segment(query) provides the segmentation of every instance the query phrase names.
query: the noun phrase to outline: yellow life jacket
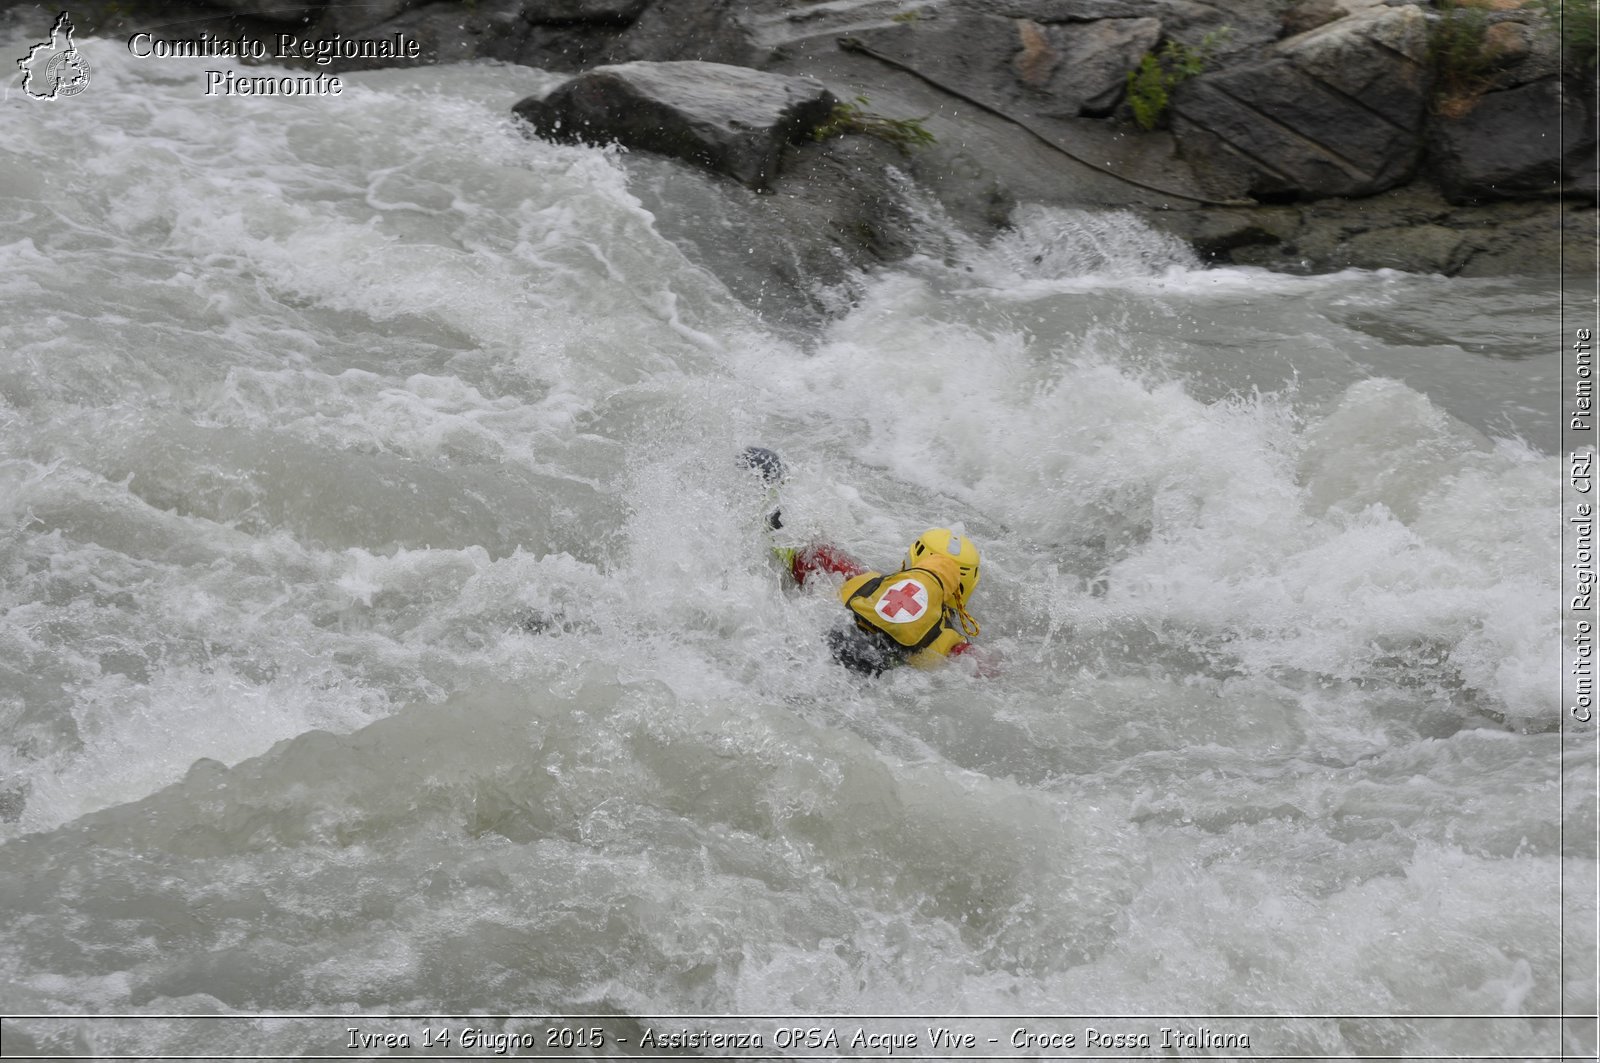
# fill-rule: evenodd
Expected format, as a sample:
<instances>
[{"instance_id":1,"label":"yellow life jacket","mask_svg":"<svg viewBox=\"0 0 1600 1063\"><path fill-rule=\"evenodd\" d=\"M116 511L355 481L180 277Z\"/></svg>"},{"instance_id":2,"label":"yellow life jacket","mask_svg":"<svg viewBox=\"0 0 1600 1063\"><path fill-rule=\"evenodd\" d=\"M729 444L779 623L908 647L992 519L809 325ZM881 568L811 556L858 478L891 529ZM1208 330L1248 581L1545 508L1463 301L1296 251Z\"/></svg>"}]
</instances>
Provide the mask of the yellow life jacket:
<instances>
[{"instance_id":1,"label":"yellow life jacket","mask_svg":"<svg viewBox=\"0 0 1600 1063\"><path fill-rule=\"evenodd\" d=\"M953 559L935 555L913 567L886 575L870 571L847 580L840 591L840 598L853 614L859 627L888 636L912 664L925 667L936 663L968 639L957 624L960 609L952 591L959 586L959 572Z\"/></svg>"}]
</instances>

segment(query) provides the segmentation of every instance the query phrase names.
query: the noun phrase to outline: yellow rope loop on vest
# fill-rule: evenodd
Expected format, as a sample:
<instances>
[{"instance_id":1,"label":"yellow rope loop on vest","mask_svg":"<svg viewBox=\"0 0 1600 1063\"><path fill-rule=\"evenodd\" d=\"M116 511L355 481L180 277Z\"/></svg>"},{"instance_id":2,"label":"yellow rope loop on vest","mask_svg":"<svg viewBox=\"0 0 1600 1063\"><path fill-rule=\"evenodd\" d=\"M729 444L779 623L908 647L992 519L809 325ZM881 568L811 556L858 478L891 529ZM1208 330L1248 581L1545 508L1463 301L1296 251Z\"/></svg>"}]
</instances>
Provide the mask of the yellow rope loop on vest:
<instances>
[{"instance_id":1,"label":"yellow rope loop on vest","mask_svg":"<svg viewBox=\"0 0 1600 1063\"><path fill-rule=\"evenodd\" d=\"M963 634L969 639L976 638L980 632L979 623L966 611L964 602L955 602L955 607Z\"/></svg>"}]
</instances>

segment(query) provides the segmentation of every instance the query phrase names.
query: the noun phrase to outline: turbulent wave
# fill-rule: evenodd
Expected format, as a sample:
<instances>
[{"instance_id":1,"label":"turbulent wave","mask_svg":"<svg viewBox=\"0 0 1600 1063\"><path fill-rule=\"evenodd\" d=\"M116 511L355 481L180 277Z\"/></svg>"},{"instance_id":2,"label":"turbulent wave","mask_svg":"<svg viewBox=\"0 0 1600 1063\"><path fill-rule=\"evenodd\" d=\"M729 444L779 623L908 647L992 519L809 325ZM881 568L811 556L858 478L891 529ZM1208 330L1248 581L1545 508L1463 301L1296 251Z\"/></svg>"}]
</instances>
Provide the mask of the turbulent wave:
<instances>
[{"instance_id":1,"label":"turbulent wave","mask_svg":"<svg viewBox=\"0 0 1600 1063\"><path fill-rule=\"evenodd\" d=\"M848 313L802 341L768 326L668 239L631 189L627 157L523 139L505 112L546 75L490 64L354 75L340 100L203 99L196 67L140 63L94 41L95 106L14 107L0 262L0 887L12 916L0 941L0 1012L16 1013L425 1011L680 1013L1551 1014L1586 986L1560 980L1562 879L1554 538L1543 533L1560 483L1532 344L1554 296L1534 282L1208 270L1129 218L1028 208L1014 231L954 262L919 260L869 279ZM765 495L731 456L754 441L786 454L785 535L826 538L884 565L923 527L959 521L986 551L976 611L1003 667L990 681L959 667L862 683L836 670L821 647L837 605L784 587L764 534ZM1274 1053L1459 1050L1427 1024L1286 1031L1252 1025ZM185 1045L186 1027L65 1032L101 1049ZM1536 1028L1531 1017L1494 1026L1473 1050L1521 1052ZM1567 898L1593 895L1592 852L1566 867Z\"/></svg>"}]
</instances>

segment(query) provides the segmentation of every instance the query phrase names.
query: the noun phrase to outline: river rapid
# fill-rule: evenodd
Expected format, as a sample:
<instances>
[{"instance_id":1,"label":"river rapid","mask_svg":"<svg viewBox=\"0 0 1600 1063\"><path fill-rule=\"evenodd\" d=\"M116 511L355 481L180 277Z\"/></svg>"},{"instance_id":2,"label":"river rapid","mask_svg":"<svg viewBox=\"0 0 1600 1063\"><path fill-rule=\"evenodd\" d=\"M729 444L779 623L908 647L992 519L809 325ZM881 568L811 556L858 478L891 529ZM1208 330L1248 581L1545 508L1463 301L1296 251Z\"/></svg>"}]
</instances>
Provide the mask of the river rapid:
<instances>
[{"instance_id":1,"label":"river rapid","mask_svg":"<svg viewBox=\"0 0 1600 1063\"><path fill-rule=\"evenodd\" d=\"M206 98L202 62L135 60L115 42L86 41L94 84L76 99L4 103L0 260L0 1014L86 1018L6 1020L5 1053L351 1054L346 1026L242 1016L418 1014L360 1026L420 1043L424 1027L538 1036L556 1014L636 1044L646 1031L774 1029L899 1030L885 1015L1036 1017L966 1022L976 1032L1126 1033L1107 1057L1161 1055L1160 1026L1245 1037L1257 1055L1529 1055L1592 1050L1590 1035L1546 1018L1593 1002L1595 865L1592 800L1572 800L1563 851L1562 789L1593 790L1582 734L1563 749L1559 612L1559 281L1347 272L1311 278L1209 268L1127 216L1023 207L1016 228L985 247L961 240L868 279L843 314L814 330L765 322L702 266L744 240L725 187L661 161L523 138L508 108L550 75L489 63L348 75L339 98ZM999 675L961 665L860 680L825 655L837 599L785 585L763 525L769 494L733 457L751 443L785 455L785 542L826 539L881 567L927 526L959 524L985 551L974 609Z\"/></svg>"}]
</instances>

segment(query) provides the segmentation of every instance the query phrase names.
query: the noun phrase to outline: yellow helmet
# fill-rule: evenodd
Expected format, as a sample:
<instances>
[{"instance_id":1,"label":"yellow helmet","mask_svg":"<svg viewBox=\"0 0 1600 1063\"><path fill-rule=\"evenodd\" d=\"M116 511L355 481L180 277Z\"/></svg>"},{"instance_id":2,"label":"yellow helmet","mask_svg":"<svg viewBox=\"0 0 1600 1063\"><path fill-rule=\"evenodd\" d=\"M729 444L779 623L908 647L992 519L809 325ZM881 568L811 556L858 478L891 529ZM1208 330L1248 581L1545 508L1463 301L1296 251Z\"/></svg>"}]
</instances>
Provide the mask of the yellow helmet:
<instances>
[{"instance_id":1,"label":"yellow helmet","mask_svg":"<svg viewBox=\"0 0 1600 1063\"><path fill-rule=\"evenodd\" d=\"M908 550L906 567L916 567L922 559L930 554L946 556L954 560L959 574L958 598L963 602L970 598L979 580L980 555L974 543L968 538L945 528L935 528L925 532L912 543Z\"/></svg>"}]
</instances>

